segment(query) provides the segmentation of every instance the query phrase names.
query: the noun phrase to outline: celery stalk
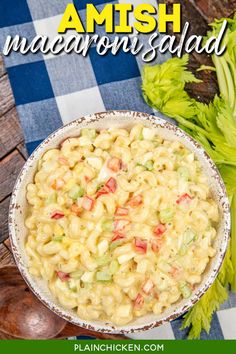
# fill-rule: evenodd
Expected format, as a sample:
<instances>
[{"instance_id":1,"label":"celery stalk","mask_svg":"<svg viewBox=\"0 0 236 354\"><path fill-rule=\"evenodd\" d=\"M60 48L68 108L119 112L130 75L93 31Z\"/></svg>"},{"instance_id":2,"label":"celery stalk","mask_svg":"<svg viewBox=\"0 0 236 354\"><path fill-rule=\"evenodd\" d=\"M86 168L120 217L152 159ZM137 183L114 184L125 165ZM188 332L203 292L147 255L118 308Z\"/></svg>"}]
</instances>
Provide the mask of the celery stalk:
<instances>
[{"instance_id":1,"label":"celery stalk","mask_svg":"<svg viewBox=\"0 0 236 354\"><path fill-rule=\"evenodd\" d=\"M216 72L218 81L219 87L221 93L224 93L224 97L226 96L227 98L228 94L228 88L226 80L225 73L223 67L223 66L220 59L215 55L212 56L213 62L216 68Z\"/></svg>"},{"instance_id":2,"label":"celery stalk","mask_svg":"<svg viewBox=\"0 0 236 354\"><path fill-rule=\"evenodd\" d=\"M228 99L231 107L235 106L234 105L234 86L233 81L229 67L225 59L222 57L221 59L223 67L225 74L228 90Z\"/></svg>"}]
</instances>

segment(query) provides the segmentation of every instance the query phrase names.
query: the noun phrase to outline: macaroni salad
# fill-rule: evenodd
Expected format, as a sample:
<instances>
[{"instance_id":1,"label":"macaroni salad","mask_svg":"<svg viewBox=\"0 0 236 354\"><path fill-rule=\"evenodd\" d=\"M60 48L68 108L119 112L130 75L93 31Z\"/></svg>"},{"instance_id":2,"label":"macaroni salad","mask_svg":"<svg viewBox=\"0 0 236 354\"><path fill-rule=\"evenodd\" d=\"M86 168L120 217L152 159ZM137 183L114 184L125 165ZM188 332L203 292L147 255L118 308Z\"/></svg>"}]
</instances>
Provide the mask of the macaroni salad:
<instances>
[{"instance_id":1,"label":"macaroni salad","mask_svg":"<svg viewBox=\"0 0 236 354\"><path fill-rule=\"evenodd\" d=\"M113 128L108 130L82 129L80 136L66 139L58 148L47 151L40 159L33 183L27 186L28 213L25 223L28 229L28 234L25 246L29 261L29 270L32 275L46 280L51 291L63 307L76 310L79 317L88 320L103 320L119 325L124 325L148 313L160 314L172 304L183 298L189 298L195 286L201 282L202 275L211 257L216 254L213 246L218 218L218 206L212 198L207 180L195 155L179 142L167 140L157 135L155 130L138 124L130 130Z\"/></svg>"}]
</instances>

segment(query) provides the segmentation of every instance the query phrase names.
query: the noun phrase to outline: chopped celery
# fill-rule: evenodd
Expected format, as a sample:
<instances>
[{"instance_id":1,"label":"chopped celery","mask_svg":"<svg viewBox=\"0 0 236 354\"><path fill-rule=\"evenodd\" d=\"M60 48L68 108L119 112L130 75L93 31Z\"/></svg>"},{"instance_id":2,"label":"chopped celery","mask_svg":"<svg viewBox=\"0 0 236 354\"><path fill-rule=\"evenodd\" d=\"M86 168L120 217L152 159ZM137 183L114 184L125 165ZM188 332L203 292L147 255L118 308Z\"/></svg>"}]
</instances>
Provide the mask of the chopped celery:
<instances>
[{"instance_id":1,"label":"chopped celery","mask_svg":"<svg viewBox=\"0 0 236 354\"><path fill-rule=\"evenodd\" d=\"M73 292L77 292L77 287L72 287L69 289Z\"/></svg>"},{"instance_id":2,"label":"chopped celery","mask_svg":"<svg viewBox=\"0 0 236 354\"><path fill-rule=\"evenodd\" d=\"M102 221L101 226L104 232L105 231L111 232L113 229L113 220L109 219L106 219Z\"/></svg>"},{"instance_id":3,"label":"chopped celery","mask_svg":"<svg viewBox=\"0 0 236 354\"><path fill-rule=\"evenodd\" d=\"M76 271L75 271L71 273L70 272L70 277L76 279L82 278L80 277L82 276L84 272L82 270L78 270Z\"/></svg>"},{"instance_id":4,"label":"chopped celery","mask_svg":"<svg viewBox=\"0 0 236 354\"><path fill-rule=\"evenodd\" d=\"M190 297L192 292L190 288L189 287L186 282L182 282L179 287L182 294L183 298L188 298Z\"/></svg>"},{"instance_id":5,"label":"chopped celery","mask_svg":"<svg viewBox=\"0 0 236 354\"><path fill-rule=\"evenodd\" d=\"M96 188L96 191L99 191L104 185L104 183L99 183Z\"/></svg>"},{"instance_id":6,"label":"chopped celery","mask_svg":"<svg viewBox=\"0 0 236 354\"><path fill-rule=\"evenodd\" d=\"M154 164L152 160L149 160L144 164L138 162L136 165L136 166L140 166L144 168L149 171L152 171L153 170L153 166Z\"/></svg>"},{"instance_id":7,"label":"chopped celery","mask_svg":"<svg viewBox=\"0 0 236 354\"><path fill-rule=\"evenodd\" d=\"M136 166L143 167L143 168L146 167L142 164L138 162L137 161Z\"/></svg>"},{"instance_id":8,"label":"chopped celery","mask_svg":"<svg viewBox=\"0 0 236 354\"><path fill-rule=\"evenodd\" d=\"M191 229L187 229L186 231L185 229L183 240L184 244L189 245L192 241L196 240L197 236L196 232L195 231Z\"/></svg>"},{"instance_id":9,"label":"chopped celery","mask_svg":"<svg viewBox=\"0 0 236 354\"><path fill-rule=\"evenodd\" d=\"M114 260L110 263L109 268L110 275L111 273L112 275L116 273L117 272L119 268L119 264L118 264L117 260Z\"/></svg>"},{"instance_id":10,"label":"chopped celery","mask_svg":"<svg viewBox=\"0 0 236 354\"><path fill-rule=\"evenodd\" d=\"M95 129L87 128L85 128L81 130L81 135L84 136L85 136L92 140L93 139L95 139L97 134Z\"/></svg>"},{"instance_id":11,"label":"chopped celery","mask_svg":"<svg viewBox=\"0 0 236 354\"><path fill-rule=\"evenodd\" d=\"M153 170L154 162L152 160L148 160L145 164L144 166L148 171L152 171Z\"/></svg>"},{"instance_id":12,"label":"chopped celery","mask_svg":"<svg viewBox=\"0 0 236 354\"><path fill-rule=\"evenodd\" d=\"M144 140L143 134L143 130L142 130L139 135L138 138L140 140Z\"/></svg>"},{"instance_id":13,"label":"chopped celery","mask_svg":"<svg viewBox=\"0 0 236 354\"><path fill-rule=\"evenodd\" d=\"M165 209L164 209L160 211L160 219L161 223L165 224L166 223L171 222L173 218L173 211L169 208Z\"/></svg>"},{"instance_id":14,"label":"chopped celery","mask_svg":"<svg viewBox=\"0 0 236 354\"><path fill-rule=\"evenodd\" d=\"M186 254L188 247L191 243L192 242L196 240L197 236L196 232L194 230L190 229L186 229L183 235L183 241L181 246L178 252L178 253L180 256L184 256Z\"/></svg>"},{"instance_id":15,"label":"chopped celery","mask_svg":"<svg viewBox=\"0 0 236 354\"><path fill-rule=\"evenodd\" d=\"M64 239L62 238L66 235L61 235L63 236L55 236L51 239L53 240L51 241L60 242Z\"/></svg>"},{"instance_id":16,"label":"chopped celery","mask_svg":"<svg viewBox=\"0 0 236 354\"><path fill-rule=\"evenodd\" d=\"M46 206L47 205L52 204L57 202L57 194L58 193L54 192L50 194L45 201Z\"/></svg>"},{"instance_id":17,"label":"chopped celery","mask_svg":"<svg viewBox=\"0 0 236 354\"><path fill-rule=\"evenodd\" d=\"M111 251L115 249L117 247L121 245L124 241L123 239L119 239L115 241L114 241L111 243L109 248Z\"/></svg>"},{"instance_id":18,"label":"chopped celery","mask_svg":"<svg viewBox=\"0 0 236 354\"><path fill-rule=\"evenodd\" d=\"M75 280L73 279L72 279L68 281L68 286L71 291L76 292L77 290L77 285Z\"/></svg>"},{"instance_id":19,"label":"chopped celery","mask_svg":"<svg viewBox=\"0 0 236 354\"><path fill-rule=\"evenodd\" d=\"M187 247L186 244L183 244L180 248L178 252L178 253L180 256L184 256L185 255L187 251Z\"/></svg>"},{"instance_id":20,"label":"chopped celery","mask_svg":"<svg viewBox=\"0 0 236 354\"><path fill-rule=\"evenodd\" d=\"M96 280L99 281L110 281L111 279L111 274L107 272L103 271L100 271L96 273Z\"/></svg>"},{"instance_id":21,"label":"chopped celery","mask_svg":"<svg viewBox=\"0 0 236 354\"><path fill-rule=\"evenodd\" d=\"M110 263L111 258L107 255L104 255L104 256L96 258L96 262L98 265L99 266L103 266L109 263Z\"/></svg>"},{"instance_id":22,"label":"chopped celery","mask_svg":"<svg viewBox=\"0 0 236 354\"><path fill-rule=\"evenodd\" d=\"M84 189L81 187L77 185L75 185L69 190L68 195L71 199L76 200L78 198L83 196L84 194Z\"/></svg>"},{"instance_id":23,"label":"chopped celery","mask_svg":"<svg viewBox=\"0 0 236 354\"><path fill-rule=\"evenodd\" d=\"M189 171L187 167L183 166L179 167L177 171L179 176L184 179L187 180L189 179Z\"/></svg>"}]
</instances>

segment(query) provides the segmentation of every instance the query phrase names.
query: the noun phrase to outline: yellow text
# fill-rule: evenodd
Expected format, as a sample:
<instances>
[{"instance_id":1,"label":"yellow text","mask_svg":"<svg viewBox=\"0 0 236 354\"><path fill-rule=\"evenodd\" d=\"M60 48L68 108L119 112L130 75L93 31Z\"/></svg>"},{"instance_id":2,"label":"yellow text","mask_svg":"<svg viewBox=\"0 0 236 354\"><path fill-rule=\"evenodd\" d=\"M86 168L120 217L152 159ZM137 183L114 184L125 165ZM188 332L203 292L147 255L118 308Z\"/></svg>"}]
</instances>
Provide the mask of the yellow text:
<instances>
[{"instance_id":1,"label":"yellow text","mask_svg":"<svg viewBox=\"0 0 236 354\"><path fill-rule=\"evenodd\" d=\"M150 4L142 4L138 5L134 8L132 4L106 4L103 9L99 12L93 4L87 4L86 9L86 24L83 23L73 3L69 3L66 8L58 28L58 33L64 33L68 30L74 30L79 33L94 33L96 30L96 26L104 26L107 33L131 33L135 30L141 33L150 33L154 31L158 28L159 32L167 32L167 25L170 21L173 25L173 32L181 32L181 4L173 4L172 8L173 10L171 14L167 13L167 8L166 4L159 4L157 8ZM132 27L129 23L129 14L133 11L135 21ZM119 15L119 24L115 24L114 18L116 11ZM156 16L158 11L158 22Z\"/></svg>"}]
</instances>

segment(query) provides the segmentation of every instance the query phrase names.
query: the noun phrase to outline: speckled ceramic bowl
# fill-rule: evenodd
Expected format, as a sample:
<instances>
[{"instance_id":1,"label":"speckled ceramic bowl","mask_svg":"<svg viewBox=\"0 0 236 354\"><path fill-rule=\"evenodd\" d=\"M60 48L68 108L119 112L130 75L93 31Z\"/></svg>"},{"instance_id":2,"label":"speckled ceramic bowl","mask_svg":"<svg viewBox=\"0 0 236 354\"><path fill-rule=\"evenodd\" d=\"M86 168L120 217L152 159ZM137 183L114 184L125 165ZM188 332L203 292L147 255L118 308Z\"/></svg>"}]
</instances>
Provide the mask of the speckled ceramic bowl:
<instances>
[{"instance_id":1,"label":"speckled ceramic bowl","mask_svg":"<svg viewBox=\"0 0 236 354\"><path fill-rule=\"evenodd\" d=\"M150 329L163 323L174 319L188 310L193 306L207 290L214 280L222 263L228 243L230 227L230 218L229 205L224 185L217 169L212 161L200 145L189 136L177 127L159 118L139 112L123 111L110 111L87 116L74 121L59 129L42 142L26 162L16 182L11 199L9 215L9 227L13 253L18 267L25 280L35 294L47 307L66 320L75 324L91 330L104 332L123 333L131 333ZM27 257L24 245L27 232L24 222L27 208L26 193L26 187L28 183L32 182L35 174L39 158L49 149L57 147L64 140L69 137L78 136L81 129L88 126L98 129L105 129L111 127L123 127L128 128L139 122L150 127L154 127L158 133L165 138L179 141L196 154L208 178L213 195L219 205L220 213L220 222L218 227L215 245L217 252L214 258L210 261L204 274L202 281L189 299L183 299L170 307L160 315L149 314L142 317L125 326L119 327L107 322L101 321L86 321L79 318L74 311L63 308L51 294L45 282L31 276L28 271L27 266Z\"/></svg>"}]
</instances>

